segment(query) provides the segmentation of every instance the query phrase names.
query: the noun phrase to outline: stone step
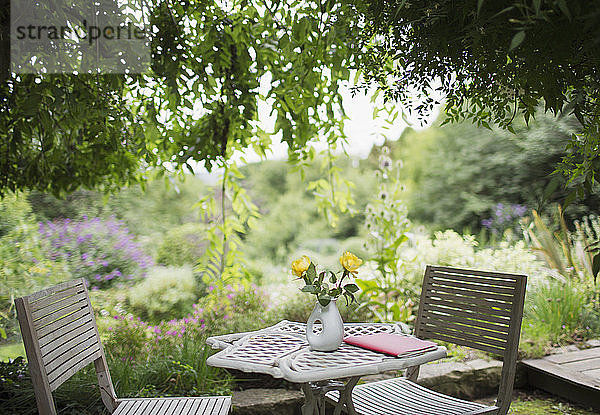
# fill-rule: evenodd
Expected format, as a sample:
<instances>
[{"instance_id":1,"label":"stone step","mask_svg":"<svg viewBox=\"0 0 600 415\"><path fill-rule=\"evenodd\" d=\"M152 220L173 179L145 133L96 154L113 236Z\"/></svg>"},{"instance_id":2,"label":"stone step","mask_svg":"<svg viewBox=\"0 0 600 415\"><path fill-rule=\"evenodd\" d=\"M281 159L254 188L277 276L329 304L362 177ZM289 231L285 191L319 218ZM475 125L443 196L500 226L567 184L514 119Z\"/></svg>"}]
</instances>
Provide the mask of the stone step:
<instances>
[{"instance_id":1,"label":"stone step","mask_svg":"<svg viewBox=\"0 0 600 415\"><path fill-rule=\"evenodd\" d=\"M446 362L426 364L421 367L418 383L437 391L463 399L472 400L496 394L501 374L502 363L495 360L476 359L464 363L456 362ZM300 408L303 402L303 393L298 390L276 389L261 389L250 389L233 392L233 415L300 415ZM396 371L383 374L363 377L361 381L368 382L392 378L399 375ZM515 387L525 386L526 377L518 370Z\"/></svg>"},{"instance_id":2,"label":"stone step","mask_svg":"<svg viewBox=\"0 0 600 415\"><path fill-rule=\"evenodd\" d=\"M299 390L275 389L269 389L260 388L256 389L248 389L241 391L234 391L232 399L233 409L232 413L235 415L269 415L273 414L282 415L300 415L300 408L303 402L303 393Z\"/></svg>"}]
</instances>

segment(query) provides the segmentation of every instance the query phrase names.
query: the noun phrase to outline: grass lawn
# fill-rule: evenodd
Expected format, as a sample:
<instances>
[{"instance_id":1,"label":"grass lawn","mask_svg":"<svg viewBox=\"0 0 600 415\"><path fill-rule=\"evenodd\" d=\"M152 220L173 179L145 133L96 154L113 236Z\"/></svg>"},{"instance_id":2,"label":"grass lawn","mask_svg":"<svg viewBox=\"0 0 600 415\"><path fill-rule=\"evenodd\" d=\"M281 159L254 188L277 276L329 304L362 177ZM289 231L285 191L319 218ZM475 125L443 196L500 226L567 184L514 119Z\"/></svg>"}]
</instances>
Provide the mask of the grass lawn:
<instances>
[{"instance_id":1,"label":"grass lawn","mask_svg":"<svg viewBox=\"0 0 600 415\"><path fill-rule=\"evenodd\" d=\"M599 413L580 408L566 402L551 398L534 398L529 400L518 400L512 403L509 414L520 415L545 415L549 414L572 415L590 415Z\"/></svg>"},{"instance_id":2,"label":"grass lawn","mask_svg":"<svg viewBox=\"0 0 600 415\"><path fill-rule=\"evenodd\" d=\"M22 343L10 343L12 344L7 344L0 346L0 361L5 361L9 359L13 359L19 356L25 356L25 352L24 347Z\"/></svg>"},{"instance_id":3,"label":"grass lawn","mask_svg":"<svg viewBox=\"0 0 600 415\"><path fill-rule=\"evenodd\" d=\"M508 415L589 415L598 414L599 412L590 408L586 409L577 405L564 400L539 390L517 390L515 393ZM481 399L477 402L488 404L493 404L495 398Z\"/></svg>"}]
</instances>

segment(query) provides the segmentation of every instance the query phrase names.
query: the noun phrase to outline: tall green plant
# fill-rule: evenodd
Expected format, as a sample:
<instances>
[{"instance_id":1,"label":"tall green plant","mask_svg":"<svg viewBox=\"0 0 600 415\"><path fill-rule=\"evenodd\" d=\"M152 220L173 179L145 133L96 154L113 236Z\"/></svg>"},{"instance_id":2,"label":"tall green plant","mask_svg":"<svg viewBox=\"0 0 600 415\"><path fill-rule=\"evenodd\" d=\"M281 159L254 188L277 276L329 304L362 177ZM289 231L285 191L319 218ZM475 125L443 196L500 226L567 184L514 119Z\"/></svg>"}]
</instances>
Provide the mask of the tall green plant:
<instances>
[{"instance_id":1,"label":"tall green plant","mask_svg":"<svg viewBox=\"0 0 600 415\"><path fill-rule=\"evenodd\" d=\"M567 281L563 282L555 281L550 281L546 284L543 284L533 291L529 297L527 304L526 315L526 321L533 321L538 326L544 329L549 335L551 341L555 342L573 334L581 325L583 308L587 301L587 296L584 287L575 281Z\"/></svg>"},{"instance_id":2,"label":"tall green plant","mask_svg":"<svg viewBox=\"0 0 600 415\"><path fill-rule=\"evenodd\" d=\"M334 147L334 143L329 143L328 150L324 152L321 164L321 170L327 178L322 177L309 183L307 189L312 192L318 209L325 217L330 227L337 228L340 217L340 214L353 214L356 212L351 208L355 203L351 191L355 186L351 181L341 175L342 171L340 167L335 164L336 158L332 153Z\"/></svg>"},{"instance_id":3,"label":"tall green plant","mask_svg":"<svg viewBox=\"0 0 600 415\"><path fill-rule=\"evenodd\" d=\"M600 235L600 219L594 216L586 217L581 221L575 221L575 232L569 231L560 206L558 206L558 231L551 231L536 211L532 210L533 220L527 231L534 250L540 253L550 268L555 271L554 275L560 278L577 279L585 283L596 283L596 278L600 265L600 249L595 241Z\"/></svg>"},{"instance_id":4,"label":"tall green plant","mask_svg":"<svg viewBox=\"0 0 600 415\"><path fill-rule=\"evenodd\" d=\"M586 260L584 264L588 273L593 277L594 284L596 285L598 276L600 272L600 217L591 214L590 216L584 217L582 221L575 221L577 243L579 243L577 247L579 255Z\"/></svg>"},{"instance_id":5,"label":"tall green plant","mask_svg":"<svg viewBox=\"0 0 600 415\"><path fill-rule=\"evenodd\" d=\"M204 221L209 224L207 231L208 247L196 267L196 271L200 272L203 276L204 283L220 287L229 281L242 279L245 275L245 261L242 252L239 248L242 242L240 235L245 234L249 228L253 227L259 215L258 208L250 199L245 189L241 187L238 181L244 177L234 163L225 163L220 192L216 195L211 195L204 198L196 205L201 208Z\"/></svg>"},{"instance_id":6,"label":"tall green plant","mask_svg":"<svg viewBox=\"0 0 600 415\"><path fill-rule=\"evenodd\" d=\"M372 280L360 279L356 281L362 291L361 299L379 321L406 321L410 319L412 312L412 306L411 295L407 295L406 280L401 272L402 262L398 253L399 247L408 240L407 233L411 226L407 216L407 208L402 198L404 187L400 180L400 172L401 162L394 163L390 157L388 148L383 146L379 161L379 169L375 172L378 179L378 189L377 196L367 205L365 226L368 233L366 247L371 254L370 260L376 265L376 276Z\"/></svg>"}]
</instances>

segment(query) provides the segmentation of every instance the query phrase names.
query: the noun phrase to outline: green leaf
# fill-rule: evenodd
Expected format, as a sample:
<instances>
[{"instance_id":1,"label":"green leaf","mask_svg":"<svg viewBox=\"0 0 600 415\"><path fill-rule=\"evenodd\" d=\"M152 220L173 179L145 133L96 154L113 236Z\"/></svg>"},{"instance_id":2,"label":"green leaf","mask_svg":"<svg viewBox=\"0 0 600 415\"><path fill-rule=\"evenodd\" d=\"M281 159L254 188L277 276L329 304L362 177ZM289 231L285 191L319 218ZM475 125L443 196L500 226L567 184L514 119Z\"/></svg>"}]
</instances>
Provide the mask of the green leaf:
<instances>
[{"instance_id":1,"label":"green leaf","mask_svg":"<svg viewBox=\"0 0 600 415\"><path fill-rule=\"evenodd\" d=\"M345 292L344 295L345 299L346 297L347 305L348 305L352 303L357 302L356 297L351 293ZM350 300L347 299L350 298Z\"/></svg>"},{"instance_id":2,"label":"green leaf","mask_svg":"<svg viewBox=\"0 0 600 415\"><path fill-rule=\"evenodd\" d=\"M594 256L592 264L592 275L594 279L594 285L596 282L596 280L600 271L600 253L599 253Z\"/></svg>"},{"instance_id":3,"label":"green leaf","mask_svg":"<svg viewBox=\"0 0 600 415\"><path fill-rule=\"evenodd\" d=\"M327 295L322 295L318 297L318 300L321 305L325 307L326 306L331 302L332 298L331 296Z\"/></svg>"},{"instance_id":4,"label":"green leaf","mask_svg":"<svg viewBox=\"0 0 600 415\"><path fill-rule=\"evenodd\" d=\"M574 190L570 192L565 199L562 206L563 210L563 212L566 211L567 207L574 201L577 196L576 191Z\"/></svg>"},{"instance_id":5,"label":"green leaf","mask_svg":"<svg viewBox=\"0 0 600 415\"><path fill-rule=\"evenodd\" d=\"M305 292L313 294L317 293L318 291L317 287L314 285L307 285L301 288L302 293L303 292Z\"/></svg>"},{"instance_id":6,"label":"green leaf","mask_svg":"<svg viewBox=\"0 0 600 415\"><path fill-rule=\"evenodd\" d=\"M329 271L330 275L329 282L332 282L330 283L335 284L337 281L337 277L335 273L331 271Z\"/></svg>"},{"instance_id":7,"label":"green leaf","mask_svg":"<svg viewBox=\"0 0 600 415\"><path fill-rule=\"evenodd\" d=\"M526 34L524 31L519 31L513 36L510 47L510 51L515 49L525 40Z\"/></svg>"},{"instance_id":8,"label":"green leaf","mask_svg":"<svg viewBox=\"0 0 600 415\"><path fill-rule=\"evenodd\" d=\"M311 262L306 272L307 277L312 281L316 278L317 272L316 274L316 269L315 265Z\"/></svg>"},{"instance_id":9,"label":"green leaf","mask_svg":"<svg viewBox=\"0 0 600 415\"><path fill-rule=\"evenodd\" d=\"M358 291L359 291L359 287L355 284L347 284L343 287L347 292L354 293Z\"/></svg>"},{"instance_id":10,"label":"green leaf","mask_svg":"<svg viewBox=\"0 0 600 415\"><path fill-rule=\"evenodd\" d=\"M356 284L364 291L370 290L378 288L377 282L373 280L372 280L355 279Z\"/></svg>"},{"instance_id":11,"label":"green leaf","mask_svg":"<svg viewBox=\"0 0 600 415\"><path fill-rule=\"evenodd\" d=\"M560 9L563 13L568 19L570 22L572 19L572 17L570 12L568 8L566 0L558 0L557 3Z\"/></svg>"},{"instance_id":12,"label":"green leaf","mask_svg":"<svg viewBox=\"0 0 600 415\"><path fill-rule=\"evenodd\" d=\"M480 13L481 8L484 2L484 0L478 0L477 7L477 15L481 14Z\"/></svg>"},{"instance_id":13,"label":"green leaf","mask_svg":"<svg viewBox=\"0 0 600 415\"><path fill-rule=\"evenodd\" d=\"M534 9L537 16L539 14L541 7L541 0L533 0Z\"/></svg>"},{"instance_id":14,"label":"green leaf","mask_svg":"<svg viewBox=\"0 0 600 415\"><path fill-rule=\"evenodd\" d=\"M543 198L545 201L549 200L554 193L558 187L560 185L561 181L559 177L556 176L552 178L552 179L544 189Z\"/></svg>"}]
</instances>

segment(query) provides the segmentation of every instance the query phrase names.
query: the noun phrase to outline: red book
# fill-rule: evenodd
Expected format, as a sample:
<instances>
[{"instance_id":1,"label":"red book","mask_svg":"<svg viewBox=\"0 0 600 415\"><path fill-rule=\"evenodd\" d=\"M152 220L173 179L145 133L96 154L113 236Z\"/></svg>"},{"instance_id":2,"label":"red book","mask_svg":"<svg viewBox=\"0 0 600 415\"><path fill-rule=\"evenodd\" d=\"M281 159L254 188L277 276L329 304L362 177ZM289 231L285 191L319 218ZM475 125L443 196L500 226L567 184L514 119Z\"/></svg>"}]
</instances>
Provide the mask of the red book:
<instances>
[{"instance_id":1,"label":"red book","mask_svg":"<svg viewBox=\"0 0 600 415\"><path fill-rule=\"evenodd\" d=\"M412 336L407 335L384 333L377 333L379 334L353 336L345 338L343 342L370 350L387 354L399 357L408 357L421 354L436 349L437 345L430 341L422 340Z\"/></svg>"}]
</instances>

